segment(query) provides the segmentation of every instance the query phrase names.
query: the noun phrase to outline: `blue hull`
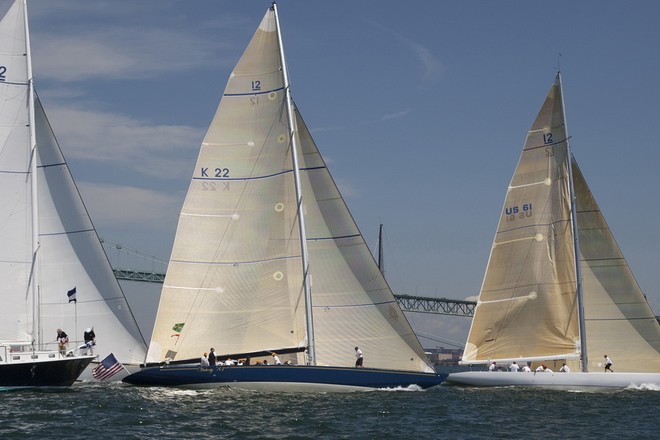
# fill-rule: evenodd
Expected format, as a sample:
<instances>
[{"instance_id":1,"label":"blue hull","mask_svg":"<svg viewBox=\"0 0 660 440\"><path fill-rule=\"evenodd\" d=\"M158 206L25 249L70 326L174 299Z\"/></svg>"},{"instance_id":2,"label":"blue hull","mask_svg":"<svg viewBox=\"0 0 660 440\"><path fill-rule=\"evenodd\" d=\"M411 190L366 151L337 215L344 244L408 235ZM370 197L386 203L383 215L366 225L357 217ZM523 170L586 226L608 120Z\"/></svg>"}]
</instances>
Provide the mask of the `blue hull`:
<instances>
[{"instance_id":1,"label":"blue hull","mask_svg":"<svg viewBox=\"0 0 660 440\"><path fill-rule=\"evenodd\" d=\"M178 366L148 367L126 377L122 381L130 384L144 386L168 386L192 388L206 388L222 386L229 386L252 389L268 390L315 391L350 391L389 388L404 388L414 385L424 389L443 383L448 374L421 373L365 368L278 365L274 366L226 366L206 367L183 365Z\"/></svg>"}]
</instances>

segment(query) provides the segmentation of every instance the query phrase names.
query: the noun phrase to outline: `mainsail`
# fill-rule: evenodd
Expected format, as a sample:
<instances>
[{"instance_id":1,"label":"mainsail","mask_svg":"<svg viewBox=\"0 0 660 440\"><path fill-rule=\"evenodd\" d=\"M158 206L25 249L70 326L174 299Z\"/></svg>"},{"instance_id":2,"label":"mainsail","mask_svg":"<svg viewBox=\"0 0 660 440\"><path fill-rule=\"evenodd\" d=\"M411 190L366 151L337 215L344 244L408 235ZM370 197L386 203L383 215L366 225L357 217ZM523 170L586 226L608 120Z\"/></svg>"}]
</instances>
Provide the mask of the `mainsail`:
<instances>
[{"instance_id":1,"label":"mainsail","mask_svg":"<svg viewBox=\"0 0 660 440\"><path fill-rule=\"evenodd\" d=\"M533 360L564 360L576 370L596 370L606 353L617 359L618 371L641 372L656 372L660 370L660 328L602 216L569 149L560 78L559 74L527 136L521 157L509 186L463 357L462 363L484 363L492 361ZM581 319L586 332L580 335ZM583 367L578 359L589 360Z\"/></svg>"},{"instance_id":2,"label":"mainsail","mask_svg":"<svg viewBox=\"0 0 660 440\"><path fill-rule=\"evenodd\" d=\"M353 347L359 345L370 364L382 368L429 372L433 370L411 328L382 276L297 108L293 107L293 117L288 117L285 77L275 10L270 8L231 75L214 118L203 141L188 192L182 210L147 358L150 362L196 359L211 347L220 355L309 348L301 239L306 241L309 262L308 283L311 291L315 356L317 365L352 366L355 361ZM295 176L299 171L302 208L298 209ZM305 228L301 237L298 212L303 212ZM308 361L301 353L298 362Z\"/></svg>"},{"instance_id":3,"label":"mainsail","mask_svg":"<svg viewBox=\"0 0 660 440\"><path fill-rule=\"evenodd\" d=\"M40 346L55 347L56 329L64 328L72 341L81 340L85 327L93 327L98 337L96 352L104 356L112 351L121 362L138 364L146 354L146 345L122 291L117 281L38 97L29 93L31 78L26 64L29 54L26 29L25 6L23 1L4 2L0 6L0 52L3 60L0 68L0 166L0 277L3 281L3 304L0 322L0 340L31 340ZM34 111L34 137L36 141L36 165L31 160L29 111ZM74 288L77 292L76 303L70 303L66 293ZM34 315L31 289L34 284L37 291ZM31 171L36 170L37 188L32 187ZM30 208L36 200L39 206L34 211ZM33 250L33 235L38 242ZM35 96L30 106L30 96Z\"/></svg>"}]
</instances>

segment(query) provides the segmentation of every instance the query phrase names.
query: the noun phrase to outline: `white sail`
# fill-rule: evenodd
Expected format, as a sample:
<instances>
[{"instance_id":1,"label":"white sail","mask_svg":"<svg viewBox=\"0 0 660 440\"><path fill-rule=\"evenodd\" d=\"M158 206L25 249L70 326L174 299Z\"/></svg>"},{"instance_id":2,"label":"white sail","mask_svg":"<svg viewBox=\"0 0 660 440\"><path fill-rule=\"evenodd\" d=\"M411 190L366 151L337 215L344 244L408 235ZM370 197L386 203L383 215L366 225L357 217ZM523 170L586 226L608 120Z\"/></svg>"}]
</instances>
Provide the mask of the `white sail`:
<instances>
[{"instance_id":1,"label":"white sail","mask_svg":"<svg viewBox=\"0 0 660 440\"><path fill-rule=\"evenodd\" d=\"M660 329L653 314L612 236L584 179L570 153L567 140L559 74L527 136L521 157L509 187L464 353L462 363L484 363L492 361L532 360L565 360L575 372L583 368L578 359L584 353L589 360L583 371L598 371L605 353L617 360L618 371L637 372L660 372ZM584 317L578 306L578 276L580 272ZM580 319L584 319L586 352L582 353ZM572 215L571 184L574 188L577 215ZM579 246L579 273L576 261L576 245ZM574 236L572 221L576 221L578 237Z\"/></svg>"},{"instance_id":2,"label":"white sail","mask_svg":"<svg viewBox=\"0 0 660 440\"><path fill-rule=\"evenodd\" d=\"M28 101L28 86L24 10L22 2L6 2L0 3L0 85L0 201L0 278L2 282L2 318L0 322L0 340L32 340L32 296L29 285L32 262L32 214L29 208L31 201L30 165Z\"/></svg>"},{"instance_id":3,"label":"white sail","mask_svg":"<svg viewBox=\"0 0 660 440\"><path fill-rule=\"evenodd\" d=\"M95 352L103 357L112 352L123 363L139 363L145 358L146 344L117 281L39 100L35 94L34 105L37 160L39 246L35 256L39 267L37 281L39 288L38 303L40 335L31 335L31 304L28 284L34 267L32 259L31 194L28 106L28 78L26 66L27 52L24 31L24 2L16 1L0 21L0 44L12 46L0 48L2 55L0 71L4 69L6 78L0 84L2 92L0 111L2 138L0 157L0 238L0 275L4 280L2 319L0 323L0 339L33 339L54 349L57 328L64 328L72 341L82 341L82 334L86 327L93 327L98 337ZM70 302L66 292L76 288L76 302ZM13 50L14 56L3 55Z\"/></svg>"},{"instance_id":4,"label":"white sail","mask_svg":"<svg viewBox=\"0 0 660 440\"><path fill-rule=\"evenodd\" d=\"M290 132L296 137L306 238L309 251L309 267L313 314L316 361L319 365L352 366L355 361L353 346L359 345L370 364L385 368L432 372L421 347L378 269L299 113L295 110L292 131L287 116L285 85L275 13L270 8L230 77L215 116L202 144L193 176L182 210L148 354L148 361L196 359L212 346L219 355L308 347L300 236Z\"/></svg>"}]
</instances>

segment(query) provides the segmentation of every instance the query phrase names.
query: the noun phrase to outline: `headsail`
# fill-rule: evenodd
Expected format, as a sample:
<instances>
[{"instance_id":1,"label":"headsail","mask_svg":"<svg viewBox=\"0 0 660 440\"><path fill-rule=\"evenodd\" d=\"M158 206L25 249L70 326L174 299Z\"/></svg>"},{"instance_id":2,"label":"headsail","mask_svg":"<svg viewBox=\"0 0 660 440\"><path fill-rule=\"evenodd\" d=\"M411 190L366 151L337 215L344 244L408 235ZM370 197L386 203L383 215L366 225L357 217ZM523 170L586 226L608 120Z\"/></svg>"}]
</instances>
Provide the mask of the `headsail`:
<instances>
[{"instance_id":1,"label":"headsail","mask_svg":"<svg viewBox=\"0 0 660 440\"><path fill-rule=\"evenodd\" d=\"M222 100L201 147L194 173L182 210L148 355L148 361L194 359L213 346L218 354L241 353L307 346L301 254L292 156L283 77L275 12L269 9L228 81ZM384 280L298 111L294 109L293 132L297 142L309 260L316 355L318 365L350 366L354 364L353 346L359 345L371 363L380 367L416 371L432 371L421 346Z\"/></svg>"},{"instance_id":2,"label":"headsail","mask_svg":"<svg viewBox=\"0 0 660 440\"><path fill-rule=\"evenodd\" d=\"M96 231L51 128L39 99L35 103L36 129L38 152L39 211L41 254L41 312L42 326L46 332L59 328L68 328L71 337L76 330L75 340L82 340L82 333L86 327L94 327L97 338L96 352L103 357L112 352L123 364L137 364L143 361L146 351L146 342L139 329L125 296L116 279ZM69 303L66 294L74 286L77 292L76 306ZM74 328L76 320L80 327Z\"/></svg>"},{"instance_id":3,"label":"headsail","mask_svg":"<svg viewBox=\"0 0 660 440\"><path fill-rule=\"evenodd\" d=\"M586 336L588 344L589 371L598 371L598 362L602 363L604 354L608 354L615 359L616 366L615 371L638 372L660 372L660 327L644 295L636 281L629 266L617 244L576 162L573 161L573 171L576 199L581 263L583 282Z\"/></svg>"}]
</instances>

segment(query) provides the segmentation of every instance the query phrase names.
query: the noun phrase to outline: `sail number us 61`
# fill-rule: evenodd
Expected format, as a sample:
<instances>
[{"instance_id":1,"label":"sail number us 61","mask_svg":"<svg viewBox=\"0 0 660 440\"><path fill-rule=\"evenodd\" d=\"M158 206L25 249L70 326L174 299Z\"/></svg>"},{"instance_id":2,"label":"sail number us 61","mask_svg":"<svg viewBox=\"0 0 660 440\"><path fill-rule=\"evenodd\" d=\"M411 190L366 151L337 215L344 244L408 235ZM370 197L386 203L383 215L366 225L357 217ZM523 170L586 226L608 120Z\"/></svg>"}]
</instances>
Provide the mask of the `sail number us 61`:
<instances>
[{"instance_id":1,"label":"sail number us 61","mask_svg":"<svg viewBox=\"0 0 660 440\"><path fill-rule=\"evenodd\" d=\"M532 208L532 203L526 203L519 206L517 205L510 207L505 207L505 217L507 222L512 222L518 219L522 219L528 217L532 217L533 213Z\"/></svg>"}]
</instances>

